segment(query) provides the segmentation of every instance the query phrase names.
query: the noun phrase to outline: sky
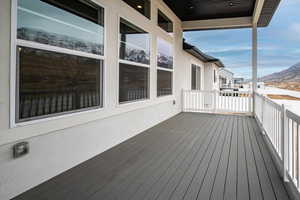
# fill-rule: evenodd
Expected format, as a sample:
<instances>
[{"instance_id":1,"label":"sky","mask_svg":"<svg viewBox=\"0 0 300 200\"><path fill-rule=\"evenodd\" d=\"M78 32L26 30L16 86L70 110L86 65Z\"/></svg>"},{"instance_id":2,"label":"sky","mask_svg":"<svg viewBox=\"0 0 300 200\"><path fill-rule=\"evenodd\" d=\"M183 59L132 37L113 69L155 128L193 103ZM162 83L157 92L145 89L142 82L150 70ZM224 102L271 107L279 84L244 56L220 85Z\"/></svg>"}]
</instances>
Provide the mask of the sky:
<instances>
[{"instance_id":1,"label":"sky","mask_svg":"<svg viewBox=\"0 0 300 200\"><path fill-rule=\"evenodd\" d=\"M269 26L265 28L259 28L258 33L258 75L259 77L286 69L295 64L300 62L300 0L282 0ZM226 67L228 69L235 73L235 77L251 78L251 29L234 29L232 30L218 30L185 32L184 36L187 42L197 47L204 52L222 60Z\"/></svg>"}]
</instances>

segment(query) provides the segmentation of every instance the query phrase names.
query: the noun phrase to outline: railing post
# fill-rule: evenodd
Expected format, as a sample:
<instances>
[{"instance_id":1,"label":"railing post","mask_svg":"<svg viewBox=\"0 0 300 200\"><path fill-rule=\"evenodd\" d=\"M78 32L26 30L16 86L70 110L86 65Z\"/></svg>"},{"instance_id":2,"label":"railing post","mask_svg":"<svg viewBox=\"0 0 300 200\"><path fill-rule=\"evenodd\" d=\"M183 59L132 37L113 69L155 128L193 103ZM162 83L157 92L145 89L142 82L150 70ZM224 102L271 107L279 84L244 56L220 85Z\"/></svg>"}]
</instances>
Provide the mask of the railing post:
<instances>
[{"instance_id":1,"label":"railing post","mask_svg":"<svg viewBox=\"0 0 300 200\"><path fill-rule=\"evenodd\" d=\"M287 125L288 127L287 121L285 105L283 104L282 103L281 114L281 135L282 145L281 150L283 165L283 177L285 182L289 182L287 174L288 164L288 132Z\"/></svg>"},{"instance_id":2,"label":"railing post","mask_svg":"<svg viewBox=\"0 0 300 200\"><path fill-rule=\"evenodd\" d=\"M186 90L182 89L182 112L186 112L186 107L185 102L186 104L185 99L185 91Z\"/></svg>"},{"instance_id":3,"label":"railing post","mask_svg":"<svg viewBox=\"0 0 300 200\"><path fill-rule=\"evenodd\" d=\"M266 99L262 98L262 102L261 106L262 104L261 111L261 119L262 123L261 121L262 125L264 121L264 112L265 104L265 100Z\"/></svg>"},{"instance_id":4,"label":"railing post","mask_svg":"<svg viewBox=\"0 0 300 200\"><path fill-rule=\"evenodd\" d=\"M255 94L253 91L252 96L250 91L248 94L248 102L249 100L248 105L248 110L251 115L251 110L252 112L251 108L252 104L251 100L253 97L253 101L254 103ZM254 114L253 112L254 115L252 116L255 116L255 112ZM255 106L254 104L253 106ZM254 108L253 111L254 112Z\"/></svg>"}]
</instances>

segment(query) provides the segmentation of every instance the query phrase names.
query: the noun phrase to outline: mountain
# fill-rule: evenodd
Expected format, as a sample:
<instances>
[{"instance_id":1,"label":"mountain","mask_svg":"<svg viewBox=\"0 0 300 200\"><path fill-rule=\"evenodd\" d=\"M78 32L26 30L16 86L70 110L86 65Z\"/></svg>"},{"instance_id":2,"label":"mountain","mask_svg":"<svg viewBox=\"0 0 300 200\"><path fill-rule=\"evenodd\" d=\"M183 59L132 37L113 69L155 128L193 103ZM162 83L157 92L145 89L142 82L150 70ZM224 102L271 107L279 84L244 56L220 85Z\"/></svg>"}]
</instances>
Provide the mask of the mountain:
<instances>
[{"instance_id":1,"label":"mountain","mask_svg":"<svg viewBox=\"0 0 300 200\"><path fill-rule=\"evenodd\" d=\"M259 79L259 81L266 82L300 82L300 62L296 64L285 70L279 72L273 73L269 75L263 77Z\"/></svg>"}]
</instances>

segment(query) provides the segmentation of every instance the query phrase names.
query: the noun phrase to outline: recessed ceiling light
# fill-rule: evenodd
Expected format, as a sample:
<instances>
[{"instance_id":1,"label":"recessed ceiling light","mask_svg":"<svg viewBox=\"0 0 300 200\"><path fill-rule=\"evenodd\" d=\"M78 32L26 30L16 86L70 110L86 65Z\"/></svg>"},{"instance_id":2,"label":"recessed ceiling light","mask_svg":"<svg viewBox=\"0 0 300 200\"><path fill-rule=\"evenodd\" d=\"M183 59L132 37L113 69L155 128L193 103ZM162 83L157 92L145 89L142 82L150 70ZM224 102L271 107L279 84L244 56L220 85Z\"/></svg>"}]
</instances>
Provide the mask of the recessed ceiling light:
<instances>
[{"instance_id":1,"label":"recessed ceiling light","mask_svg":"<svg viewBox=\"0 0 300 200\"><path fill-rule=\"evenodd\" d=\"M142 9L140 8L144 8L140 5L137 5L137 8Z\"/></svg>"}]
</instances>

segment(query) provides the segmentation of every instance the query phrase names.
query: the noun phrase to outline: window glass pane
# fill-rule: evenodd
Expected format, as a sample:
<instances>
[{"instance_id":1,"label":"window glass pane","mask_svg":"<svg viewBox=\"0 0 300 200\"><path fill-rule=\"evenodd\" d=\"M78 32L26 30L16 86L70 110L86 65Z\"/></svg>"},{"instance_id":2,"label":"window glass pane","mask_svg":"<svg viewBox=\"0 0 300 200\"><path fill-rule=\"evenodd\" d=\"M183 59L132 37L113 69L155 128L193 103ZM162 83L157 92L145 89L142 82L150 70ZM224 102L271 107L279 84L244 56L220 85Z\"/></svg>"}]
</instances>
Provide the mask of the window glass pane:
<instances>
[{"instance_id":1,"label":"window glass pane","mask_svg":"<svg viewBox=\"0 0 300 200\"><path fill-rule=\"evenodd\" d=\"M194 90L201 90L201 68L199 66L192 64L191 82L191 89Z\"/></svg>"},{"instance_id":2,"label":"window glass pane","mask_svg":"<svg viewBox=\"0 0 300 200\"><path fill-rule=\"evenodd\" d=\"M172 69L173 67L173 56L172 45L164 40L160 39L158 39L158 48L157 65L160 67Z\"/></svg>"},{"instance_id":3,"label":"window glass pane","mask_svg":"<svg viewBox=\"0 0 300 200\"><path fill-rule=\"evenodd\" d=\"M139 63L146 64L150 64L150 38L148 33L139 28L127 21L121 18L120 27L120 59L126 60Z\"/></svg>"},{"instance_id":4,"label":"window glass pane","mask_svg":"<svg viewBox=\"0 0 300 200\"><path fill-rule=\"evenodd\" d=\"M150 19L151 7L150 0L122 0L125 2L133 8L139 12L143 15Z\"/></svg>"},{"instance_id":5,"label":"window glass pane","mask_svg":"<svg viewBox=\"0 0 300 200\"><path fill-rule=\"evenodd\" d=\"M104 26L103 28L104 20L104 9L91 3L85 3L85 1L73 0L19 0L18 3L18 16L17 35L18 39L27 40L59 47L91 53L99 55L104 55Z\"/></svg>"},{"instance_id":6,"label":"window glass pane","mask_svg":"<svg viewBox=\"0 0 300 200\"><path fill-rule=\"evenodd\" d=\"M201 90L201 69L198 65L197 68L196 74L197 78L197 90Z\"/></svg>"},{"instance_id":7,"label":"window glass pane","mask_svg":"<svg viewBox=\"0 0 300 200\"><path fill-rule=\"evenodd\" d=\"M216 70L214 70L214 83L216 83Z\"/></svg>"},{"instance_id":8,"label":"window glass pane","mask_svg":"<svg viewBox=\"0 0 300 200\"><path fill-rule=\"evenodd\" d=\"M197 80L196 73L196 68L198 68L194 65L192 65L192 75L191 80L192 84L191 82L192 86L191 87L192 90L196 90L196 84Z\"/></svg>"},{"instance_id":9,"label":"window glass pane","mask_svg":"<svg viewBox=\"0 0 300 200\"><path fill-rule=\"evenodd\" d=\"M149 68L135 66L126 64L120 63L119 74L119 101L120 103L128 101L133 101L141 99L146 99L148 98L149 84Z\"/></svg>"},{"instance_id":10,"label":"window glass pane","mask_svg":"<svg viewBox=\"0 0 300 200\"><path fill-rule=\"evenodd\" d=\"M161 96L170 95L172 94L172 72L161 70L157 70L157 96Z\"/></svg>"},{"instance_id":11,"label":"window glass pane","mask_svg":"<svg viewBox=\"0 0 300 200\"><path fill-rule=\"evenodd\" d=\"M24 47L18 47L19 81L18 80L19 87L18 110L19 116L18 120L25 120L29 118L34 118L59 113L78 110L93 107L102 107L102 75L103 61L95 59L47 51Z\"/></svg>"},{"instance_id":12,"label":"window glass pane","mask_svg":"<svg viewBox=\"0 0 300 200\"><path fill-rule=\"evenodd\" d=\"M173 32L173 22L164 14L159 10L158 11L158 26L165 30L166 32L171 33Z\"/></svg>"}]
</instances>

